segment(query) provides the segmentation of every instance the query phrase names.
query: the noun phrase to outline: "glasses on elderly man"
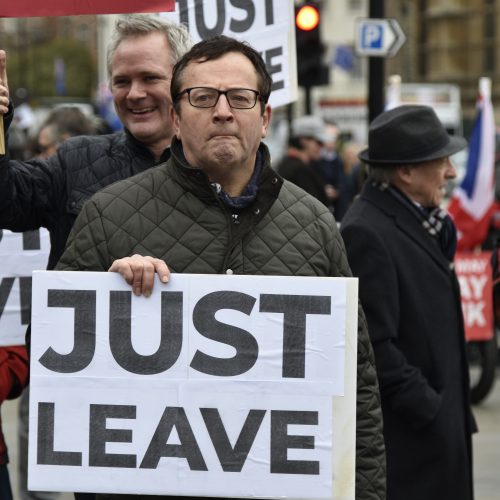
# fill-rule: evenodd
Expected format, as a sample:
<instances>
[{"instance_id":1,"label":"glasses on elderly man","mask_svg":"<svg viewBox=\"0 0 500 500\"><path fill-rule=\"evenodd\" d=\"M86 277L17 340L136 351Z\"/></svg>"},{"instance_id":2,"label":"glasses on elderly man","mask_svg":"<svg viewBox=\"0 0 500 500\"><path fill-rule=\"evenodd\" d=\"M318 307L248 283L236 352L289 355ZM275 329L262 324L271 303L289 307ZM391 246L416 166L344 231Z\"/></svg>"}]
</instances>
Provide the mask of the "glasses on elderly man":
<instances>
[{"instance_id":1,"label":"glasses on elderly man","mask_svg":"<svg viewBox=\"0 0 500 500\"><path fill-rule=\"evenodd\" d=\"M224 91L208 87L193 87L182 90L176 97L177 101L183 94L187 94L189 102L193 107L200 108L211 108L216 106L221 95L225 95L230 107L236 109L252 109L256 104L257 100L260 96L259 92L255 90L242 88L235 88Z\"/></svg>"}]
</instances>

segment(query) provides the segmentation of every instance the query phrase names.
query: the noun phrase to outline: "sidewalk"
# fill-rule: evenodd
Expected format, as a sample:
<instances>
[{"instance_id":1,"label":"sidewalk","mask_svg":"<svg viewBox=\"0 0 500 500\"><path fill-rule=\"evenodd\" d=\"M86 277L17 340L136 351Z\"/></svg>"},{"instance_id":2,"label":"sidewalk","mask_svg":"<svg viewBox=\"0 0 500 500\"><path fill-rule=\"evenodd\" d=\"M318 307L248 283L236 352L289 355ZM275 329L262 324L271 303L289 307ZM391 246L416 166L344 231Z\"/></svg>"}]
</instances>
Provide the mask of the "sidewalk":
<instances>
[{"instance_id":1,"label":"sidewalk","mask_svg":"<svg viewBox=\"0 0 500 500\"><path fill-rule=\"evenodd\" d=\"M493 392L479 405L472 408L475 416L479 431L473 438L474 452L475 500L498 500L500 497L500 476L498 473L498 465L500 462L500 372L497 367L497 375Z\"/></svg>"}]
</instances>

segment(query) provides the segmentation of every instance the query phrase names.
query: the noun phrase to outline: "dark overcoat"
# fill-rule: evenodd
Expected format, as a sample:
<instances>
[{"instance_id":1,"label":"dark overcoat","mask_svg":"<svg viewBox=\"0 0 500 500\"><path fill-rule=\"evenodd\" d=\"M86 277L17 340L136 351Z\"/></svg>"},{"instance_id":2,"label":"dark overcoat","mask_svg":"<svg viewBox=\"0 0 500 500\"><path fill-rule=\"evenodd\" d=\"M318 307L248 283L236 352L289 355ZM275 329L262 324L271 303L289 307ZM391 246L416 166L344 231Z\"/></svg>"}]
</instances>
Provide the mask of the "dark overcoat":
<instances>
[{"instance_id":1,"label":"dark overcoat","mask_svg":"<svg viewBox=\"0 0 500 500\"><path fill-rule=\"evenodd\" d=\"M381 393L387 458L387 500L469 500L473 499L472 484L471 435L475 428L469 402L469 385L459 288L453 266L444 256L435 237L431 236L409 207L386 191L381 191L368 179L361 194L344 217L341 228L353 274L359 278L360 299L367 317L369 332L374 349Z\"/></svg>"}]
</instances>

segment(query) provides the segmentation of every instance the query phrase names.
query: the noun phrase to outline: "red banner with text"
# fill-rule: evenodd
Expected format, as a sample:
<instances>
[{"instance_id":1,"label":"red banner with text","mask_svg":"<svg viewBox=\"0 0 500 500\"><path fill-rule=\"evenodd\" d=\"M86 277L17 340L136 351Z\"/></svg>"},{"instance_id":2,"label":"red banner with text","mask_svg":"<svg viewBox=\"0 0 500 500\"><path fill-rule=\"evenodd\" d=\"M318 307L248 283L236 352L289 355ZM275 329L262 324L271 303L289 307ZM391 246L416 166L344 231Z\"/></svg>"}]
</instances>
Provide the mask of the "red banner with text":
<instances>
[{"instance_id":1,"label":"red banner with text","mask_svg":"<svg viewBox=\"0 0 500 500\"><path fill-rule=\"evenodd\" d=\"M175 0L44 0L40 1L26 0L18 0L14 1L4 1L0 6L0 17L36 17L63 16L93 14L150 13L174 11L175 5Z\"/></svg>"},{"instance_id":2,"label":"red banner with text","mask_svg":"<svg viewBox=\"0 0 500 500\"><path fill-rule=\"evenodd\" d=\"M460 285L461 293L462 306L464 317L466 341L479 341L492 339L494 330L493 311L492 274L490 262L491 252L472 253L458 252L455 258L455 268Z\"/></svg>"}]
</instances>

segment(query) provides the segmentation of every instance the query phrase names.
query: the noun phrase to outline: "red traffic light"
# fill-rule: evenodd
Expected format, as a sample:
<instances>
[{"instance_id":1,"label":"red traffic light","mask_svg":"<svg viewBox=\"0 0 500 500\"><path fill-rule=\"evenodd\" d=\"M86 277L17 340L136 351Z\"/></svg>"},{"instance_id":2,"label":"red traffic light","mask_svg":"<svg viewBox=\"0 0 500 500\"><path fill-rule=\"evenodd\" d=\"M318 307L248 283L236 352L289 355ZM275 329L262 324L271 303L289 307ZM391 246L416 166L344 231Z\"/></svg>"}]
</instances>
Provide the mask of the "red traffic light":
<instances>
[{"instance_id":1,"label":"red traffic light","mask_svg":"<svg viewBox=\"0 0 500 500\"><path fill-rule=\"evenodd\" d=\"M296 27L301 30L306 31L310 31L315 29L319 24L320 19L320 15L318 9L313 6L309 5L304 6L300 7L296 14Z\"/></svg>"}]
</instances>

